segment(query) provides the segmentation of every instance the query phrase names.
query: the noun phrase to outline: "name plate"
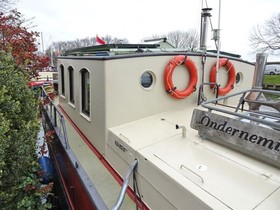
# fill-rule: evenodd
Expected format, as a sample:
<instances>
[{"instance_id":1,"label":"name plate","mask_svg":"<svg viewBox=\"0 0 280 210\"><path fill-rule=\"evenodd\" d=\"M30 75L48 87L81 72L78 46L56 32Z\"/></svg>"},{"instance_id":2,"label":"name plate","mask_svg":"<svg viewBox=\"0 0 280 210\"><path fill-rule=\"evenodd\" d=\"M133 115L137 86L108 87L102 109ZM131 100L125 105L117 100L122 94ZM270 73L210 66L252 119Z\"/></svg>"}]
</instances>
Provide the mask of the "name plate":
<instances>
[{"instance_id":1,"label":"name plate","mask_svg":"<svg viewBox=\"0 0 280 210\"><path fill-rule=\"evenodd\" d=\"M203 139L207 139L226 146L239 151L273 165L279 167L280 167L280 133L279 131L264 127L254 123L245 122L238 119L235 119L206 111L195 109L192 116L191 127L198 130L199 134Z\"/></svg>"}]
</instances>

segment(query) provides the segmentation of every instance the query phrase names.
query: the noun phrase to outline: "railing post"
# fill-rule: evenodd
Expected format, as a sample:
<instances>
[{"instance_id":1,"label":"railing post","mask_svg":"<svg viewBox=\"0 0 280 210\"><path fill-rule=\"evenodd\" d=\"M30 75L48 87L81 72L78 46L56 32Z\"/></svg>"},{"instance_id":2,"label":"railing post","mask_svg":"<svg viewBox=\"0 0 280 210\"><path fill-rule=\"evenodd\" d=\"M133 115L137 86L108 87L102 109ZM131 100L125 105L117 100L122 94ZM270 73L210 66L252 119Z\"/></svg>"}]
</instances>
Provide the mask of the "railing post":
<instances>
[{"instance_id":1,"label":"railing post","mask_svg":"<svg viewBox=\"0 0 280 210\"><path fill-rule=\"evenodd\" d=\"M67 150L70 146L69 145L68 138L65 125L64 117L62 115L61 117L61 121L63 132L65 143L66 148Z\"/></svg>"},{"instance_id":2,"label":"railing post","mask_svg":"<svg viewBox=\"0 0 280 210\"><path fill-rule=\"evenodd\" d=\"M64 118L62 114L57 108L56 106L46 92L43 86L42 89L42 94L44 94L50 101L50 103L45 106L43 106L43 110L44 108L54 128L55 127L59 129L60 134L62 131L63 133L64 140L65 144L65 148L67 149L70 148L69 142L68 141L67 132L66 130ZM63 127L58 128L58 117L57 114L60 116L60 123L59 125Z\"/></svg>"},{"instance_id":3,"label":"railing post","mask_svg":"<svg viewBox=\"0 0 280 210\"><path fill-rule=\"evenodd\" d=\"M123 182L123 185L117 201L116 203L112 209L113 210L118 210L121 206L123 202L125 195L129 182L129 180L134 170L135 170L138 163L138 162L137 158L131 165L127 174Z\"/></svg>"},{"instance_id":4,"label":"railing post","mask_svg":"<svg viewBox=\"0 0 280 210\"><path fill-rule=\"evenodd\" d=\"M51 102L46 106L50 106L50 114L52 121L53 119L53 107Z\"/></svg>"},{"instance_id":5,"label":"railing post","mask_svg":"<svg viewBox=\"0 0 280 210\"><path fill-rule=\"evenodd\" d=\"M57 111L55 106L54 109L54 126L57 127Z\"/></svg>"}]
</instances>

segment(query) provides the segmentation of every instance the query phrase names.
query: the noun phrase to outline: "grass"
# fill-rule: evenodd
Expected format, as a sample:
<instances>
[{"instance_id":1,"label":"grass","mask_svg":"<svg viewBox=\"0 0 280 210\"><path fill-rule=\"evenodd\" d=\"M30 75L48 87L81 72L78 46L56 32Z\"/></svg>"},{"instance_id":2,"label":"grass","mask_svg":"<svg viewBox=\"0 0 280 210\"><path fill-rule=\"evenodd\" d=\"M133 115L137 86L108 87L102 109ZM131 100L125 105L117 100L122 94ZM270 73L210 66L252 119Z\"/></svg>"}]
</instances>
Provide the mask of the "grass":
<instances>
[{"instance_id":1,"label":"grass","mask_svg":"<svg viewBox=\"0 0 280 210\"><path fill-rule=\"evenodd\" d=\"M280 99L279 95L272 94L266 93L264 93L264 97L265 95L266 99L270 100L275 101L278 100L276 101L280 100Z\"/></svg>"},{"instance_id":2,"label":"grass","mask_svg":"<svg viewBox=\"0 0 280 210\"><path fill-rule=\"evenodd\" d=\"M263 83L265 84L280 85L280 75L264 75L264 79ZM267 99L272 100L279 100L280 96L279 98L279 95L271 94L266 94L268 93L264 94Z\"/></svg>"},{"instance_id":3,"label":"grass","mask_svg":"<svg viewBox=\"0 0 280 210\"><path fill-rule=\"evenodd\" d=\"M266 84L276 84L280 85L280 75L264 75L264 79L263 83Z\"/></svg>"}]
</instances>

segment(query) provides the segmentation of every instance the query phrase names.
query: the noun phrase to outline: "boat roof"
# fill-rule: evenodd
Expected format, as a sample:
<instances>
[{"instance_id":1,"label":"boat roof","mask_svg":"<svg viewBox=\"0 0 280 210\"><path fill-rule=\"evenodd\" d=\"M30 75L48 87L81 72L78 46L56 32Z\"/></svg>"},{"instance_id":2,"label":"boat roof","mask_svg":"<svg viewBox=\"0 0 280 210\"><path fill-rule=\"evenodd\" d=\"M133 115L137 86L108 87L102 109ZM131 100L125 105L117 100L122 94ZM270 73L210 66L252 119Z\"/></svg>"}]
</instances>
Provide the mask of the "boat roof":
<instances>
[{"instance_id":1,"label":"boat roof","mask_svg":"<svg viewBox=\"0 0 280 210\"><path fill-rule=\"evenodd\" d=\"M64 52L62 57L67 56L97 56L99 57L119 55L137 54L139 55L145 53L184 53L203 54L206 52L197 50L195 51L190 51L186 49L175 48L174 46L167 42L163 41L159 42L158 40L153 42L138 44L112 44L96 45L87 47L72 49ZM229 57L240 60L241 56L237 54L220 51L220 55L224 57ZM214 56L217 54L217 50L208 50L205 54Z\"/></svg>"},{"instance_id":2,"label":"boat roof","mask_svg":"<svg viewBox=\"0 0 280 210\"><path fill-rule=\"evenodd\" d=\"M66 51L64 54L65 55L107 55L105 54L109 55L114 51L124 52L133 50L135 52L142 52L145 50L147 50L158 49L160 45L158 44L107 44L103 45L97 45L88 47L78 48Z\"/></svg>"}]
</instances>

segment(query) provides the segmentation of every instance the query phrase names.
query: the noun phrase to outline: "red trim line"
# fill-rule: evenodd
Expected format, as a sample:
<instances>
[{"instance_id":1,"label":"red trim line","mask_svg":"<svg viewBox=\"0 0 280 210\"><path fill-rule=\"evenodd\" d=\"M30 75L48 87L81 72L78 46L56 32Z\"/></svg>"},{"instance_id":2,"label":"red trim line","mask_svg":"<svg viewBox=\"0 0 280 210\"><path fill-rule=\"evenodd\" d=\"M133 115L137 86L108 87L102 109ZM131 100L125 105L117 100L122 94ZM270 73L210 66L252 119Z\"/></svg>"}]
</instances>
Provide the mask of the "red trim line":
<instances>
[{"instance_id":1,"label":"red trim line","mask_svg":"<svg viewBox=\"0 0 280 210\"><path fill-rule=\"evenodd\" d=\"M123 179L117 172L108 162L104 157L92 144L89 140L78 127L70 117L59 104L58 106L63 113L64 116L68 119L70 123L82 138L83 140L91 150L98 158L101 162L111 174L120 185L122 185L123 181ZM128 186L128 191L127 193L130 198L135 202L135 199L133 190L129 187ZM141 204L140 200L137 195L137 201L139 208L141 205ZM144 204L144 208L145 210L149 210L149 208L143 203Z\"/></svg>"},{"instance_id":2,"label":"red trim line","mask_svg":"<svg viewBox=\"0 0 280 210\"><path fill-rule=\"evenodd\" d=\"M71 207L71 209L75 210L74 204L72 202L71 198L69 194L68 189L65 182L58 164L56 158L53 158L53 159L55 162L56 168L59 174L59 177L61 177L62 185L63 183L64 190L66 193L67 199L68 197L67 201L68 200ZM50 144L48 145L52 147L52 145ZM52 150L53 152L53 149Z\"/></svg>"}]
</instances>

